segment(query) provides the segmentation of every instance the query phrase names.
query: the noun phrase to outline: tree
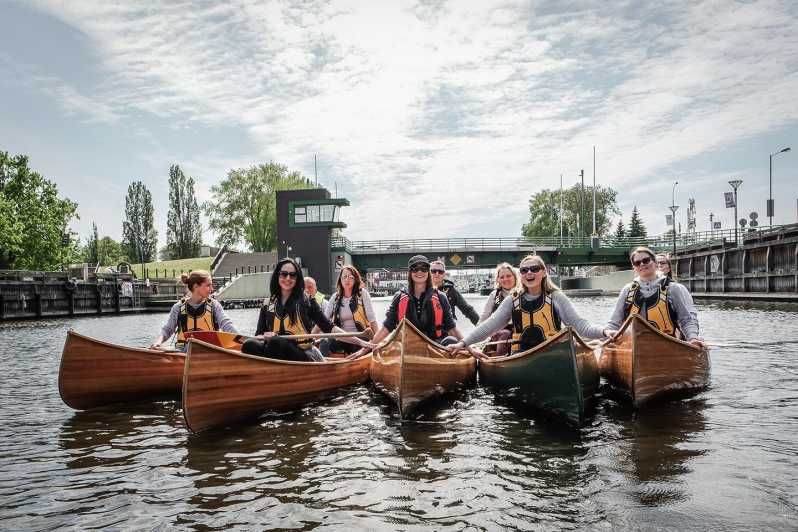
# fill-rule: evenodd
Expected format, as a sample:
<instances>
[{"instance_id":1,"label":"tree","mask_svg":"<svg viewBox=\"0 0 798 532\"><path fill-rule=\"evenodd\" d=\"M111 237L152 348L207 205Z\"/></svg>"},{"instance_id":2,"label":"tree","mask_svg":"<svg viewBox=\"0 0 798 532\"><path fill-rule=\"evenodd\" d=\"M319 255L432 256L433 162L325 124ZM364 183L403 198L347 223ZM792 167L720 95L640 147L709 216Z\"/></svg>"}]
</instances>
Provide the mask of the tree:
<instances>
[{"instance_id":1,"label":"tree","mask_svg":"<svg viewBox=\"0 0 798 532\"><path fill-rule=\"evenodd\" d=\"M127 194L125 211L126 219L123 223L123 237L122 244L127 255L133 262L149 262L155 260L157 247L157 233L154 222L154 211L151 194L141 181L135 181L129 185Z\"/></svg>"},{"instance_id":2,"label":"tree","mask_svg":"<svg viewBox=\"0 0 798 532\"><path fill-rule=\"evenodd\" d=\"M244 169L229 170L227 178L217 185L211 188L212 199L204 204L205 211L210 220L210 226L217 234L217 245L235 245L243 240L254 252L271 251L276 247L276 192L282 190L302 189L313 188L313 184L298 172L289 172L285 166L271 162Z\"/></svg>"},{"instance_id":3,"label":"tree","mask_svg":"<svg viewBox=\"0 0 798 532\"><path fill-rule=\"evenodd\" d=\"M95 222L92 222L92 232L87 241L84 251L84 261L94 266L100 262L99 251L99 239L98 230Z\"/></svg>"},{"instance_id":4,"label":"tree","mask_svg":"<svg viewBox=\"0 0 798 532\"><path fill-rule=\"evenodd\" d=\"M67 232L69 222L76 217L77 204L68 199L59 197L56 185L28 167L28 157L23 155L11 156L6 152L0 151L0 269L16 268L21 269L54 270L77 258L77 248L70 238L64 244L63 237Z\"/></svg>"},{"instance_id":5,"label":"tree","mask_svg":"<svg viewBox=\"0 0 798 532\"><path fill-rule=\"evenodd\" d=\"M619 218L614 236L617 241L622 241L626 236L626 231L623 222L622 218Z\"/></svg>"},{"instance_id":6,"label":"tree","mask_svg":"<svg viewBox=\"0 0 798 532\"><path fill-rule=\"evenodd\" d=\"M522 234L527 237L560 237L560 191L545 189L531 196L529 203L530 221L522 227ZM584 190L584 211L580 217L582 187L576 184L570 188L563 190L563 234L567 237L589 236L592 232L592 202L593 186L587 186ZM611 218L613 214L620 214L617 204L617 192L613 188L597 186L596 191L596 231L600 237L607 235L611 226Z\"/></svg>"},{"instance_id":7,"label":"tree","mask_svg":"<svg viewBox=\"0 0 798 532\"><path fill-rule=\"evenodd\" d=\"M172 165L170 169L169 184L169 209L167 223L167 244L171 249L173 257L177 259L195 257L199 255L202 243L202 229L199 218L199 207L196 200L194 189L194 178L186 177L178 165Z\"/></svg>"},{"instance_id":8,"label":"tree","mask_svg":"<svg viewBox=\"0 0 798 532\"><path fill-rule=\"evenodd\" d=\"M631 217L629 227L627 234L627 238L647 238L647 232L645 227L640 217L636 206L634 206Z\"/></svg>"},{"instance_id":9,"label":"tree","mask_svg":"<svg viewBox=\"0 0 798 532\"><path fill-rule=\"evenodd\" d=\"M128 262L128 257L122 244L107 236L103 236L97 243L99 263L104 266L115 266L122 262Z\"/></svg>"}]
</instances>

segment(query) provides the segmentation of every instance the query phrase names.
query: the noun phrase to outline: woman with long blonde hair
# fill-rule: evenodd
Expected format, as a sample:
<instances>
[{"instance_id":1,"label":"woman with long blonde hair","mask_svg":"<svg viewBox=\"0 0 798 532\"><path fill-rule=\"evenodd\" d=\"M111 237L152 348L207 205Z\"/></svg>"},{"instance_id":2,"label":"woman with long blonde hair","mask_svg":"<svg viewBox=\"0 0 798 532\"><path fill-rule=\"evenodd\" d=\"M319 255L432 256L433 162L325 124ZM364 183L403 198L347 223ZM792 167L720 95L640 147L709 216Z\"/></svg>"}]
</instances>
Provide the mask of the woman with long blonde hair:
<instances>
[{"instance_id":1,"label":"woman with long blonde hair","mask_svg":"<svg viewBox=\"0 0 798 532\"><path fill-rule=\"evenodd\" d=\"M490 292L487 300L482 312L479 323L486 321L499 307L504 300L518 285L518 276L514 268L508 262L504 262L497 265L495 272L495 283L494 290ZM512 335L512 323L508 321L507 326L493 334L490 338L490 342L498 342L508 340ZM510 346L506 343L496 345L495 356L501 356L507 354Z\"/></svg>"},{"instance_id":2,"label":"woman with long blonde hair","mask_svg":"<svg viewBox=\"0 0 798 532\"><path fill-rule=\"evenodd\" d=\"M512 351L518 352L530 349L556 335L563 325L571 326L584 338L600 338L605 336L605 330L600 326L581 318L568 298L550 279L545 263L539 255L528 255L519 263L520 287L513 290L511 297L506 297L489 319L479 325L460 342L451 346L452 350L467 347L476 357L484 356L481 352L473 350L470 345L487 337L505 327L509 320L512 324Z\"/></svg>"}]
</instances>

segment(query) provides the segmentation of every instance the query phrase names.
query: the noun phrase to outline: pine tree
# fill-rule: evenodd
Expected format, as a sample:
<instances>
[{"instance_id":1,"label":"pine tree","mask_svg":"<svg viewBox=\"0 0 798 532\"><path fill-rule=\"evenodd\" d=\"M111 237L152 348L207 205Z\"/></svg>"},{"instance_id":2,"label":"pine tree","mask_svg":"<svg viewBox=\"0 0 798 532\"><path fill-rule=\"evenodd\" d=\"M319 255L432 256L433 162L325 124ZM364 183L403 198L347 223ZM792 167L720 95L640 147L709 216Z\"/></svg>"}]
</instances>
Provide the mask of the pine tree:
<instances>
[{"instance_id":1,"label":"pine tree","mask_svg":"<svg viewBox=\"0 0 798 532\"><path fill-rule=\"evenodd\" d=\"M92 232L87 242L85 250L85 261L92 265L96 265L99 261L99 240L98 229L95 222L92 222Z\"/></svg>"},{"instance_id":2,"label":"pine tree","mask_svg":"<svg viewBox=\"0 0 798 532\"><path fill-rule=\"evenodd\" d=\"M128 257L135 262L149 262L156 259L157 241L157 231L154 225L154 209L152 203L152 195L140 180L129 184L125 209L126 219L123 223L123 245Z\"/></svg>"},{"instance_id":3,"label":"pine tree","mask_svg":"<svg viewBox=\"0 0 798 532\"><path fill-rule=\"evenodd\" d=\"M202 242L202 229L199 218L199 207L196 200L194 189L194 178L186 177L178 165L172 165L170 169L169 184L169 209L167 223L167 244L171 251L172 257L176 259L195 257L199 255Z\"/></svg>"},{"instance_id":4,"label":"pine tree","mask_svg":"<svg viewBox=\"0 0 798 532\"><path fill-rule=\"evenodd\" d=\"M626 236L626 230L622 218L619 218L616 229L614 234L614 238L618 241L622 241Z\"/></svg>"},{"instance_id":5,"label":"pine tree","mask_svg":"<svg viewBox=\"0 0 798 532\"><path fill-rule=\"evenodd\" d=\"M636 206L634 206L627 235L628 238L647 238L647 232L645 227L640 217Z\"/></svg>"}]
</instances>

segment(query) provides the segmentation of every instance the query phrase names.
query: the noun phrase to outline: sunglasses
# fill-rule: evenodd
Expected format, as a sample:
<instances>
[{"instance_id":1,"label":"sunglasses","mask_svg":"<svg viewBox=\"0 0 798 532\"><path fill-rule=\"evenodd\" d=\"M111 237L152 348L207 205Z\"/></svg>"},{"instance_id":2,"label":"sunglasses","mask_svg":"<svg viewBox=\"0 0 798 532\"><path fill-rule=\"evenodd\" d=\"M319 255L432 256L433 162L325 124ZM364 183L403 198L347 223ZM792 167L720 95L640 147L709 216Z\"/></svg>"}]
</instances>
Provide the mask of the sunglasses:
<instances>
[{"instance_id":1,"label":"sunglasses","mask_svg":"<svg viewBox=\"0 0 798 532\"><path fill-rule=\"evenodd\" d=\"M520 266L519 271L522 275L530 272L535 274L540 272L543 268L539 265L533 265L535 266L525 267L521 267Z\"/></svg>"},{"instance_id":2,"label":"sunglasses","mask_svg":"<svg viewBox=\"0 0 798 532\"><path fill-rule=\"evenodd\" d=\"M669 264L668 263L663 261L658 261L657 264L661 266L665 266Z\"/></svg>"},{"instance_id":3,"label":"sunglasses","mask_svg":"<svg viewBox=\"0 0 798 532\"><path fill-rule=\"evenodd\" d=\"M290 278L295 279L297 276L297 272L281 271L280 270L279 275L282 278Z\"/></svg>"},{"instance_id":4,"label":"sunglasses","mask_svg":"<svg viewBox=\"0 0 798 532\"><path fill-rule=\"evenodd\" d=\"M410 272L413 273L421 272L426 273L430 271L430 269L429 265L416 265L418 266L414 266L410 267Z\"/></svg>"},{"instance_id":5,"label":"sunglasses","mask_svg":"<svg viewBox=\"0 0 798 532\"><path fill-rule=\"evenodd\" d=\"M433 274L444 274L445 272L445 270L439 269L430 269L430 272Z\"/></svg>"},{"instance_id":6,"label":"sunglasses","mask_svg":"<svg viewBox=\"0 0 798 532\"><path fill-rule=\"evenodd\" d=\"M633 266L638 267L649 264L652 260L651 257L645 257L641 259L636 261L632 261Z\"/></svg>"}]
</instances>

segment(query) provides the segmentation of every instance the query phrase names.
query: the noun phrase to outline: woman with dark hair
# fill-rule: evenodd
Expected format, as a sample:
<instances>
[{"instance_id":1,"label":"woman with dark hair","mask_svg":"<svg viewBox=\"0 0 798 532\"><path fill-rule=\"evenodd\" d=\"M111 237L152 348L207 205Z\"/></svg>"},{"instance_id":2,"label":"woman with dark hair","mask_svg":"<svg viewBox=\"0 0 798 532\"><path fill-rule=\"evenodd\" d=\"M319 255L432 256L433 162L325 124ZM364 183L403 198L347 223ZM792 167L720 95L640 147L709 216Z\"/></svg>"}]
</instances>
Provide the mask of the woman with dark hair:
<instances>
[{"instance_id":1,"label":"woman with dark hair","mask_svg":"<svg viewBox=\"0 0 798 532\"><path fill-rule=\"evenodd\" d=\"M680 335L687 341L699 347L705 346L699 335L699 324L695 307L691 295L685 287L667 277L657 277L656 256L652 250L646 247L638 247L630 253L630 261L637 275L634 280L623 288L619 296L613 313L607 325L608 329L618 329L630 314L639 314L662 332L676 337Z\"/></svg>"},{"instance_id":2,"label":"woman with dark hair","mask_svg":"<svg viewBox=\"0 0 798 532\"><path fill-rule=\"evenodd\" d=\"M482 358L483 354L468 347L473 343L477 342L502 329L511 321L512 327L513 351L518 352L530 349L556 335L561 329L563 324L574 327L577 333L584 338L600 338L607 335L601 326L593 324L580 317L568 298L549 278L544 260L536 255L529 255L522 260L519 266L521 286L505 298L490 318L480 324L460 342L449 347L453 349L466 348L475 356Z\"/></svg>"},{"instance_id":3,"label":"woman with dark hair","mask_svg":"<svg viewBox=\"0 0 798 532\"><path fill-rule=\"evenodd\" d=\"M674 281L674 277L672 272L671 263L669 258L667 254L663 253L656 254L656 262L657 266L658 274L669 279L670 281Z\"/></svg>"},{"instance_id":4,"label":"woman with dark hair","mask_svg":"<svg viewBox=\"0 0 798 532\"><path fill-rule=\"evenodd\" d=\"M383 326L371 342L376 345L391 333L403 319L407 319L431 340L446 345L457 341L462 335L455 325L449 302L445 295L434 288L430 272L430 262L425 256L417 255L410 258L408 265L408 287L396 293L387 311Z\"/></svg>"},{"instance_id":5,"label":"woman with dark hair","mask_svg":"<svg viewBox=\"0 0 798 532\"><path fill-rule=\"evenodd\" d=\"M336 285L336 291L330 298L325 310L325 316L335 325L348 332L354 332L367 331L367 336L372 336L379 330L369 293L362 285L362 280L357 268L347 265L341 269ZM358 350L358 346L333 339L322 339L319 345L320 352L326 357L330 352L345 352L351 354Z\"/></svg>"},{"instance_id":6,"label":"woman with dark hair","mask_svg":"<svg viewBox=\"0 0 798 532\"><path fill-rule=\"evenodd\" d=\"M151 344L151 348L158 348L165 340L177 333L175 348L179 350L185 350L186 346L185 332L194 331L222 331L234 333L238 332L230 319L225 313L220 303L210 297L213 291L212 277L209 272L202 270L195 270L187 274L181 274L181 282L186 285L188 291L182 299L173 305L166 323L162 328L160 335Z\"/></svg>"},{"instance_id":7,"label":"woman with dark hair","mask_svg":"<svg viewBox=\"0 0 798 532\"><path fill-rule=\"evenodd\" d=\"M325 316L317 301L305 295L302 271L298 264L291 258L283 258L277 264L270 280L271 297L261 309L256 331L256 337L248 340L242 345L242 352L263 357L297 361L324 361L324 358L310 339L294 341L284 339L280 336L309 334L315 325L326 333L335 332L345 333L342 329L333 325ZM343 341L363 347L371 347L369 343L356 338L342 338Z\"/></svg>"}]
</instances>

